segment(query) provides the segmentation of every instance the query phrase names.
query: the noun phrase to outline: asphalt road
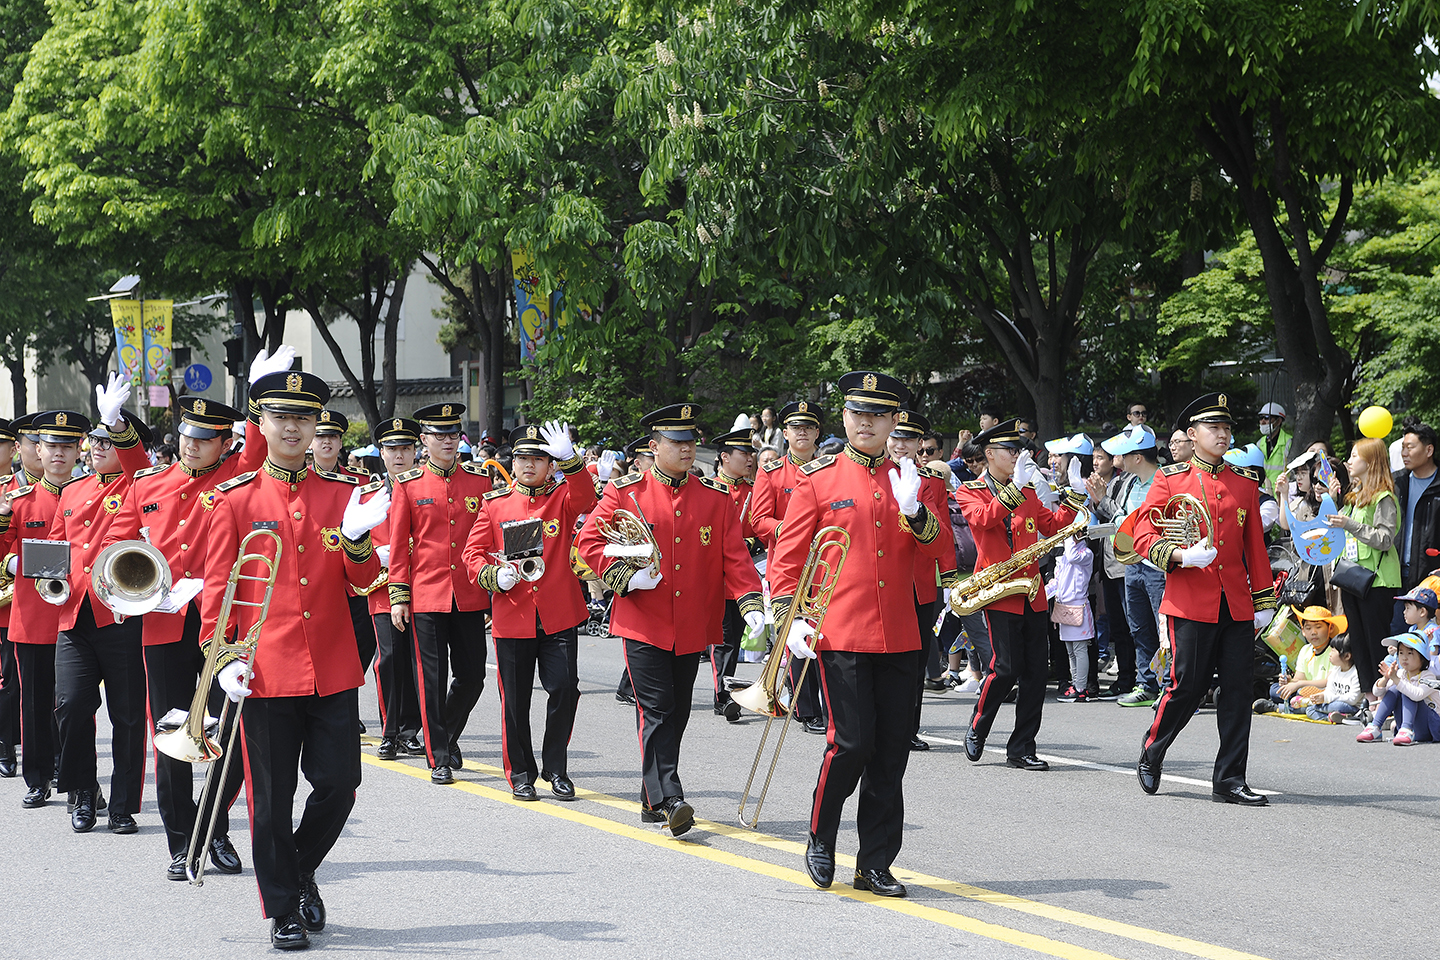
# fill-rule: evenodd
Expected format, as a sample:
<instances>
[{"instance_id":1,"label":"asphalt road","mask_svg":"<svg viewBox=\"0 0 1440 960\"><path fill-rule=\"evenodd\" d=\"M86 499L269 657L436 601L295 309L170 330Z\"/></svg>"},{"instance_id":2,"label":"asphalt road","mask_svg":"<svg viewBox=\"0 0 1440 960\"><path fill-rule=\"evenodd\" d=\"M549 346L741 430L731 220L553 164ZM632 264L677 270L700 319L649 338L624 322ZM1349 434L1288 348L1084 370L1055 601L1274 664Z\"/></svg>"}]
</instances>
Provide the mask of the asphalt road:
<instances>
[{"instance_id":1,"label":"asphalt road","mask_svg":"<svg viewBox=\"0 0 1440 960\"><path fill-rule=\"evenodd\" d=\"M1213 712L1197 715L1166 759L1167 780L1159 796L1142 795L1132 769L1150 710L1047 701L1039 748L1053 769L1037 774L1005 767L1003 749L1011 714L1003 709L984 760L970 765L959 746L974 697L950 693L927 696L923 726L935 749L912 756L906 780L906 843L894 871L911 889L906 901L888 901L849 890L844 857L856 849L852 819L842 825L836 886L816 891L804 873L802 854L822 739L792 728L758 834L736 827L736 805L763 721L731 725L710 713L709 668L703 664L680 768L701 824L679 841L638 822L638 760L633 711L612 698L621 665L618 641L584 638L580 661L582 699L570 755L579 801L516 803L500 775L498 696L488 687L463 739L466 764L455 787L432 786L422 760L382 763L366 745L363 783L347 829L317 877L330 917L314 948L358 957L454 953L599 957L917 957L945 953L983 957L1141 958L1342 955L1359 960L1415 955L1430 938L1440 775L1435 746L1357 745L1355 729L1257 716L1251 740L1250 785L1271 792L1271 807L1251 810L1210 802L1209 777L1216 744ZM209 874L203 889L165 880L166 848L150 790L134 836L71 831L62 801L24 811L19 778L0 782L5 955L28 957L240 957L268 953L268 923L260 918L243 811L237 807L235 842L248 866L240 877ZM366 722L377 727L373 686L360 696ZM108 730L101 714L101 771L109 776ZM536 691L535 723L543 724L543 692Z\"/></svg>"}]
</instances>

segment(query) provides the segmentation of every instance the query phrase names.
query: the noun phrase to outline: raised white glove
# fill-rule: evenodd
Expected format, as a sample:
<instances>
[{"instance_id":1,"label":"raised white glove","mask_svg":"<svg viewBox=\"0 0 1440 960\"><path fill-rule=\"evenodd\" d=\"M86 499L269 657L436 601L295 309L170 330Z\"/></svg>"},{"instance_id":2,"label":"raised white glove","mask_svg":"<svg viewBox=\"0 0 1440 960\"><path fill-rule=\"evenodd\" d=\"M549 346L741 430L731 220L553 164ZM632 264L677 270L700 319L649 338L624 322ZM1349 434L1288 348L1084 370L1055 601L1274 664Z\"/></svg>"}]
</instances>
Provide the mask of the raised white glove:
<instances>
[{"instance_id":1,"label":"raised white glove","mask_svg":"<svg viewBox=\"0 0 1440 960\"><path fill-rule=\"evenodd\" d=\"M648 566L634 573L627 584L627 593L639 590L650 590L655 588L660 582L662 578L661 574L652 567Z\"/></svg>"},{"instance_id":2,"label":"raised white glove","mask_svg":"<svg viewBox=\"0 0 1440 960\"><path fill-rule=\"evenodd\" d=\"M606 450L602 452L597 464L597 477L602 481L607 481L616 473L616 457L613 451Z\"/></svg>"},{"instance_id":3,"label":"raised white glove","mask_svg":"<svg viewBox=\"0 0 1440 960\"><path fill-rule=\"evenodd\" d=\"M104 386L96 385L97 406L102 423L109 427L119 427L122 422L122 406L130 399L132 387L130 381L117 372L109 376L108 384Z\"/></svg>"},{"instance_id":4,"label":"raised white glove","mask_svg":"<svg viewBox=\"0 0 1440 960\"><path fill-rule=\"evenodd\" d=\"M262 348L253 359L249 373L249 380L251 384L267 374L287 371L291 369L296 353L295 349L292 345L282 344L273 355L269 355L266 349Z\"/></svg>"},{"instance_id":5,"label":"raised white glove","mask_svg":"<svg viewBox=\"0 0 1440 960\"><path fill-rule=\"evenodd\" d=\"M374 547L377 556L382 567L388 568L391 549L389 544L379 544Z\"/></svg>"},{"instance_id":6,"label":"raised white glove","mask_svg":"<svg viewBox=\"0 0 1440 960\"><path fill-rule=\"evenodd\" d=\"M1268 627L1273 620L1276 612L1272 609L1261 610L1255 611L1253 618L1254 629L1258 631Z\"/></svg>"},{"instance_id":7,"label":"raised white glove","mask_svg":"<svg viewBox=\"0 0 1440 960\"><path fill-rule=\"evenodd\" d=\"M496 580L498 589L502 592L507 591L517 585L519 581L518 575L509 566L501 566L498 572Z\"/></svg>"},{"instance_id":8,"label":"raised white glove","mask_svg":"<svg viewBox=\"0 0 1440 960\"><path fill-rule=\"evenodd\" d=\"M814 659L819 655L810 647L809 638L816 633L815 628L806 621L797 617L792 623L786 641L786 646L792 656L804 659Z\"/></svg>"},{"instance_id":9,"label":"raised white glove","mask_svg":"<svg viewBox=\"0 0 1440 960\"><path fill-rule=\"evenodd\" d=\"M233 703L238 703L244 698L250 695L251 691L243 675L246 665L240 661L234 661L221 668L217 673L217 679L221 688Z\"/></svg>"},{"instance_id":10,"label":"raised white glove","mask_svg":"<svg viewBox=\"0 0 1440 960\"><path fill-rule=\"evenodd\" d=\"M1059 503L1059 492L1051 487L1042 475L1038 475L1034 488L1038 499L1047 508L1052 509Z\"/></svg>"},{"instance_id":11,"label":"raised white glove","mask_svg":"<svg viewBox=\"0 0 1440 960\"><path fill-rule=\"evenodd\" d=\"M557 461L563 461L571 459L574 455L574 447L570 435L568 424L564 424L557 420L553 420L544 424L539 431L544 442L542 448L551 458Z\"/></svg>"},{"instance_id":12,"label":"raised white glove","mask_svg":"<svg viewBox=\"0 0 1440 960\"><path fill-rule=\"evenodd\" d=\"M1032 485L1039 475L1039 471L1034 462L1032 455L1028 450L1022 452L1017 459L1013 477L1013 483L1020 488Z\"/></svg>"},{"instance_id":13,"label":"raised white glove","mask_svg":"<svg viewBox=\"0 0 1440 960\"><path fill-rule=\"evenodd\" d=\"M757 633L764 627L765 621L764 614L759 611L752 611L742 615L747 628L752 634Z\"/></svg>"},{"instance_id":14,"label":"raised white glove","mask_svg":"<svg viewBox=\"0 0 1440 960\"><path fill-rule=\"evenodd\" d=\"M903 515L912 516L919 512L918 496L921 484L921 479L914 461L907 458L899 461L899 470L892 468L889 472L892 491Z\"/></svg>"},{"instance_id":15,"label":"raised white glove","mask_svg":"<svg viewBox=\"0 0 1440 960\"><path fill-rule=\"evenodd\" d=\"M352 541L358 540L385 520L391 500L391 496L389 490L381 490L368 501L362 503L360 499L361 494L358 488L353 491L347 504L341 525L342 536Z\"/></svg>"},{"instance_id":16,"label":"raised white glove","mask_svg":"<svg viewBox=\"0 0 1440 960\"><path fill-rule=\"evenodd\" d=\"M1214 547L1202 542L1191 547L1181 549L1178 553L1182 567L1195 568L1204 568L1214 561L1218 552Z\"/></svg>"},{"instance_id":17,"label":"raised white glove","mask_svg":"<svg viewBox=\"0 0 1440 960\"><path fill-rule=\"evenodd\" d=\"M1067 471L1068 484L1070 488L1079 491L1085 491L1085 483L1081 472L1081 468L1078 457L1072 456L1070 459Z\"/></svg>"}]
</instances>

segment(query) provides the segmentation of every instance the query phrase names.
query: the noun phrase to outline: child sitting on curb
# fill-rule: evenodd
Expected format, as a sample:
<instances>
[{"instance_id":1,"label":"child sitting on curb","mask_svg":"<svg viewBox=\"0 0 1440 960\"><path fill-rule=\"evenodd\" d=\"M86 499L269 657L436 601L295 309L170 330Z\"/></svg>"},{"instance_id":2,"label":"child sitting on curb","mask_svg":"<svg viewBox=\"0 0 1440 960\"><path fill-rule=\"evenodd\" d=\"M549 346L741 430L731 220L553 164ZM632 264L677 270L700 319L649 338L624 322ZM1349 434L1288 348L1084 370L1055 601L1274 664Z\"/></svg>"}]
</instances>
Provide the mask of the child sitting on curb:
<instances>
[{"instance_id":1,"label":"child sitting on curb","mask_svg":"<svg viewBox=\"0 0 1440 960\"><path fill-rule=\"evenodd\" d=\"M1427 668L1427 646L1420 635L1410 632L1386 640L1387 645L1395 647L1395 660L1392 664L1388 657L1380 666L1381 675L1373 690L1380 699L1376 706L1374 721L1357 736L1357 742L1377 742L1381 740L1380 723L1393 711L1397 716L1397 730L1392 740L1394 746L1407 746L1417 742L1440 740L1440 681Z\"/></svg>"},{"instance_id":2,"label":"child sitting on curb","mask_svg":"<svg viewBox=\"0 0 1440 960\"><path fill-rule=\"evenodd\" d=\"M1293 609L1307 643L1297 655L1294 674L1290 676L1280 676L1270 689L1269 697L1256 700L1253 707L1255 713L1301 713L1320 701L1314 698L1323 696L1332 662L1328 650L1331 640L1348 629L1347 617L1334 615L1327 607L1313 605L1302 609L1297 607Z\"/></svg>"},{"instance_id":3,"label":"child sitting on curb","mask_svg":"<svg viewBox=\"0 0 1440 960\"><path fill-rule=\"evenodd\" d=\"M1311 698L1311 703L1305 707L1305 715L1312 720L1325 720L1336 725L1357 713L1364 697L1351 651L1351 641L1348 634L1340 634L1330 641L1329 648L1330 667L1325 690Z\"/></svg>"}]
</instances>

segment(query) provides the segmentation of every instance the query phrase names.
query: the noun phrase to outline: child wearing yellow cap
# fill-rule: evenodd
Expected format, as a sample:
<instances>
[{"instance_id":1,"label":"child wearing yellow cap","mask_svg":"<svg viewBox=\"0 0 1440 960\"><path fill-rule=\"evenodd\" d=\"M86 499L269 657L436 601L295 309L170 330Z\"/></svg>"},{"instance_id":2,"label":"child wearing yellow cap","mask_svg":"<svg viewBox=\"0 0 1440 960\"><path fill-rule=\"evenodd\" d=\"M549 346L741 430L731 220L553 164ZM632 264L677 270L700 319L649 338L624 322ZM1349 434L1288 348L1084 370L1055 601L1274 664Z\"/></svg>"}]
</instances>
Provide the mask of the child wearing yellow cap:
<instances>
[{"instance_id":1,"label":"child wearing yellow cap","mask_svg":"<svg viewBox=\"0 0 1440 960\"><path fill-rule=\"evenodd\" d=\"M1293 675L1282 675L1270 686L1269 697L1256 700L1252 707L1256 713L1304 713L1308 707L1322 703L1331 665L1328 648L1332 639L1345 632L1348 627L1347 617L1334 614L1326 607L1313 605L1304 608L1292 607L1307 643L1298 654Z\"/></svg>"}]
</instances>

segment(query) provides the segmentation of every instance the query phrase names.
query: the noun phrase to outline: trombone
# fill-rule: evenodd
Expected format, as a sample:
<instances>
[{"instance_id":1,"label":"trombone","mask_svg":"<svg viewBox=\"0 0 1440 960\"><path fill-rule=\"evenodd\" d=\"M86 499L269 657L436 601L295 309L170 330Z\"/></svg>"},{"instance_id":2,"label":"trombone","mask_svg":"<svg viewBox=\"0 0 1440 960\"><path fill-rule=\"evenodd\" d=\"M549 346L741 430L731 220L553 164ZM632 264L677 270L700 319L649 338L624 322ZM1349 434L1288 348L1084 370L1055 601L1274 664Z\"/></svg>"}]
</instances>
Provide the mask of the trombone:
<instances>
[{"instance_id":1,"label":"trombone","mask_svg":"<svg viewBox=\"0 0 1440 960\"><path fill-rule=\"evenodd\" d=\"M243 700L236 705L228 739L223 748L206 732L208 700L220 653L226 651L240 654L245 664L244 678L247 685L253 674L254 660L262 627L266 621L278 572L282 545L280 536L272 530L254 530L242 540L228 579L215 630L191 705L184 724L177 729L154 735L154 746L166 755L185 762L211 764L204 783L187 857L186 870L190 883L203 886L204 856L210 845L223 801L221 793L235 749ZM242 638L233 643L225 642L234 606L258 608L256 619ZM237 589L242 581L264 583L263 594L259 601L236 599ZM274 544L274 556L269 557L249 546L258 537L270 538ZM216 731L223 730L230 710L230 700L226 697ZM244 567L257 562L264 573L244 573ZM200 825L203 821L207 824L202 842ZM223 756L225 761L217 766L212 762Z\"/></svg>"},{"instance_id":2,"label":"trombone","mask_svg":"<svg viewBox=\"0 0 1440 960\"><path fill-rule=\"evenodd\" d=\"M844 528L832 525L820 529L814 536L789 609L777 629L776 642L760 678L749 687L732 694L732 698L743 707L766 716L766 722L739 805L738 816L743 824L755 830L794 712L797 695L805 680L811 660L806 657L792 689L789 703L782 702L780 683L786 660L785 640L795 620L801 618L811 621L815 628L815 644L850 547L850 536ZM785 722L777 739L766 776L755 801L750 819L745 818L752 786L761 763L772 724L776 718L783 718Z\"/></svg>"}]
</instances>

